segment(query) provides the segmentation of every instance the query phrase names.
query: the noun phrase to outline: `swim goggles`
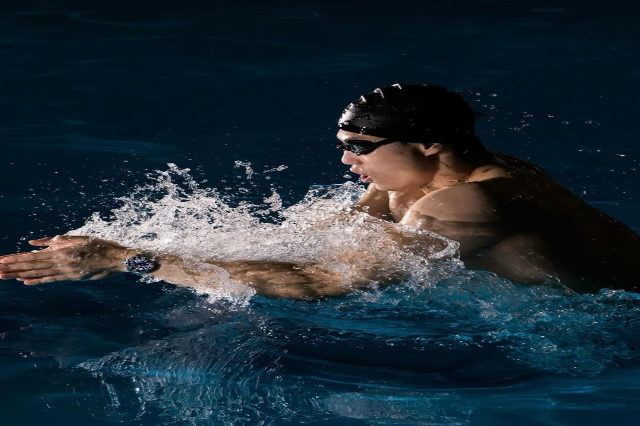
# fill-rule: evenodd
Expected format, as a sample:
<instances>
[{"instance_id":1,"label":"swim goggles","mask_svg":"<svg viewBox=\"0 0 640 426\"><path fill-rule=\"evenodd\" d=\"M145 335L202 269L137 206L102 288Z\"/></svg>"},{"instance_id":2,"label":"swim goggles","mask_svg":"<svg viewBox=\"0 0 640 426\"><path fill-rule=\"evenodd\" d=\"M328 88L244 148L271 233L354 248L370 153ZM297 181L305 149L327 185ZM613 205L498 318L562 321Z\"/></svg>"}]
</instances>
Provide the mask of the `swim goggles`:
<instances>
[{"instance_id":1,"label":"swim goggles","mask_svg":"<svg viewBox=\"0 0 640 426\"><path fill-rule=\"evenodd\" d=\"M336 147L342 150L351 152L358 156L369 154L371 153L381 146L399 141L394 138L388 138L377 142L368 141L366 140L352 139L345 142L339 143Z\"/></svg>"}]
</instances>

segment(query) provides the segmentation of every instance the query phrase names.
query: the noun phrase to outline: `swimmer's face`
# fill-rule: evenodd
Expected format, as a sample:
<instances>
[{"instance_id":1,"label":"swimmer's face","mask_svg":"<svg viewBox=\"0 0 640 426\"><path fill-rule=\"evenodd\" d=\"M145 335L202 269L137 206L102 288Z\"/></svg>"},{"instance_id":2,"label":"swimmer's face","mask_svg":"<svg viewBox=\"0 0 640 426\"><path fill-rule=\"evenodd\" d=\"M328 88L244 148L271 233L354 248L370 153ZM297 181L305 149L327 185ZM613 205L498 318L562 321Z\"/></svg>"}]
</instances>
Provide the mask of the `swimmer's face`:
<instances>
[{"instance_id":1,"label":"swimmer's face","mask_svg":"<svg viewBox=\"0 0 640 426\"><path fill-rule=\"evenodd\" d=\"M353 140L377 143L383 142L372 151L368 153L359 155L347 149L343 153L342 160L344 164L351 165L350 171L360 175L360 180L365 183L375 183L378 189L382 190L391 191L420 187L428 183L433 173L431 167L433 150L420 143L414 143L404 144L383 138L339 130L337 137L343 145Z\"/></svg>"}]
</instances>

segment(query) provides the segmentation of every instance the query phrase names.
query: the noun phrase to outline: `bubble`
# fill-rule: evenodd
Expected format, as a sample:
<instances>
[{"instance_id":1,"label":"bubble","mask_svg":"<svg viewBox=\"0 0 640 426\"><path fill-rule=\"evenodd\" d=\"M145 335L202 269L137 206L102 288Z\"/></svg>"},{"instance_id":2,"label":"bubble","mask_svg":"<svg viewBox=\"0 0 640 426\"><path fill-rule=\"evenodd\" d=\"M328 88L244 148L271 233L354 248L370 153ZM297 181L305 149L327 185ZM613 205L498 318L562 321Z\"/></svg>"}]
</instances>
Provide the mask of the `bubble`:
<instances>
[{"instance_id":1,"label":"bubble","mask_svg":"<svg viewBox=\"0 0 640 426\"><path fill-rule=\"evenodd\" d=\"M245 196L236 189L232 195L225 195L194 180L189 171L172 164L166 169L148 174L148 182L132 190L106 218L95 212L83 226L70 234L95 236L153 252L178 254L193 268L211 270L210 279L194 284L194 290L211 302L227 300L234 306L248 307L254 296L253 290L232 280L226 271L207 262L213 259L273 260L303 264L310 263L341 275L346 284L379 265L389 274L401 272L391 283L372 282L369 288L332 302L276 305L278 309L299 310L300 329L295 331L320 345L327 334L305 334L304 327L312 328L324 320L328 331L337 327L356 343L364 345L381 342L379 347L411 348L420 353L420 360L433 351L445 358L473 356L488 364L512 362L531 370L576 375L594 375L634 359L640 327L637 300L630 293L603 291L597 295L577 295L562 287L520 286L488 272L467 270L457 257L458 244L426 231L395 225L352 210L350 206L364 194L364 186L351 183L312 186L303 198L287 206L283 196L275 187L258 197ZM206 362L195 355L194 362ZM375 323L375 330L367 328Z\"/></svg>"},{"instance_id":2,"label":"bubble","mask_svg":"<svg viewBox=\"0 0 640 426\"><path fill-rule=\"evenodd\" d=\"M246 177L247 179L251 179L254 173L253 169L251 167L251 163L249 162L235 161L235 167L244 167L245 169Z\"/></svg>"}]
</instances>

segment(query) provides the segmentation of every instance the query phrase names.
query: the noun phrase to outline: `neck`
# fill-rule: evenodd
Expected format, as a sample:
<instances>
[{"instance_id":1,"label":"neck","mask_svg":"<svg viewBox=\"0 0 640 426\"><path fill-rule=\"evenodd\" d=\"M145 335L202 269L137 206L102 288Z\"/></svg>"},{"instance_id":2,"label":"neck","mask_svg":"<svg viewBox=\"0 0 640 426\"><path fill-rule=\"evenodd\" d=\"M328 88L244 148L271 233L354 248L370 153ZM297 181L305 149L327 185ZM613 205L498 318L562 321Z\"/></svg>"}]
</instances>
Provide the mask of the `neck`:
<instances>
[{"instance_id":1,"label":"neck","mask_svg":"<svg viewBox=\"0 0 640 426\"><path fill-rule=\"evenodd\" d=\"M448 186L455 185L461 183L467 182L472 172L481 166L487 164L486 159L476 160L464 160L457 156L449 152L441 152L433 158L432 170L435 170L429 181L420 187L426 193Z\"/></svg>"}]
</instances>

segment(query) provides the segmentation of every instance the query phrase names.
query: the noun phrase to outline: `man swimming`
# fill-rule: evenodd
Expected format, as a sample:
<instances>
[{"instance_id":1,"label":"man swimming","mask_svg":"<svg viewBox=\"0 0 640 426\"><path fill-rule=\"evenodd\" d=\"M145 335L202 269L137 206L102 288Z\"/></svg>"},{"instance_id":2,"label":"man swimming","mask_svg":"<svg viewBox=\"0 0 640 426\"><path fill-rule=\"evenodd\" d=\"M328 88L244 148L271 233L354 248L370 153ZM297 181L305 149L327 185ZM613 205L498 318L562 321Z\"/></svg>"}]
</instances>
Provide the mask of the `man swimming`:
<instances>
[{"instance_id":1,"label":"man swimming","mask_svg":"<svg viewBox=\"0 0 640 426\"><path fill-rule=\"evenodd\" d=\"M390 223L385 229L401 243L410 243L394 223L428 231L458 242L460 258L468 268L491 271L517 284L551 284L559 282L579 292L596 292L603 287L636 291L640 285L640 237L628 227L584 202L535 165L508 155L488 151L475 134L475 113L461 95L434 85L410 85L394 84L365 95L347 106L339 121L338 146L343 152L342 160L369 188L353 209ZM126 272L143 273L177 285L197 286L202 282L215 282L222 272L235 281L254 288L258 294L281 297L308 298L344 294L373 280L378 280L390 269L384 265L368 267L353 282L345 282L344 276L312 264L257 260L206 260L214 269L199 268L179 255L153 254L100 239L67 235L31 241L34 246L49 246L44 250L5 256L0 259L0 279L19 279L28 285L67 280L95 280ZM434 238L424 233L425 245L437 244ZM344 255L344 261L357 257L357 252Z\"/></svg>"}]
</instances>

